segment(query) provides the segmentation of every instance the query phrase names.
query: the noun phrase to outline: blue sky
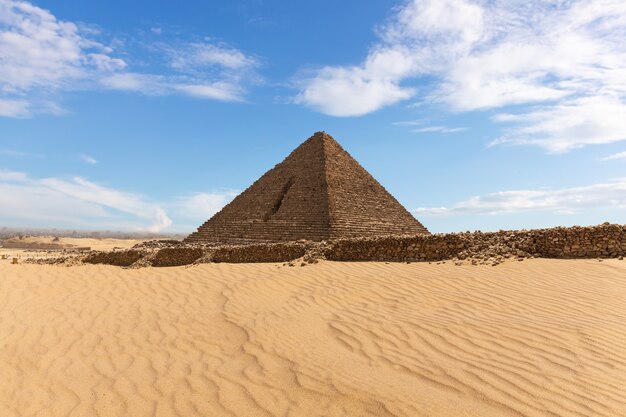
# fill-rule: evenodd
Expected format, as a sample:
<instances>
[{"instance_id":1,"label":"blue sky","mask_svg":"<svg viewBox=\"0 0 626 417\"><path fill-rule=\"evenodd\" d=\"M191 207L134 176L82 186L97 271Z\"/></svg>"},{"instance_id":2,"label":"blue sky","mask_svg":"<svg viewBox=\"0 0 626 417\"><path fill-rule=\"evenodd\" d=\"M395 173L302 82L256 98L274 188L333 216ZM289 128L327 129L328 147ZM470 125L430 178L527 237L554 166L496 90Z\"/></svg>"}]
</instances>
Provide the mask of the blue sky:
<instances>
[{"instance_id":1,"label":"blue sky","mask_svg":"<svg viewBox=\"0 0 626 417\"><path fill-rule=\"evenodd\" d=\"M626 221L626 37L626 3L617 0L543 1L411 0L284 2L264 0L211 2L33 1L0 0L0 226L190 232L317 130L328 131L406 207L433 232L511 229Z\"/></svg>"}]
</instances>

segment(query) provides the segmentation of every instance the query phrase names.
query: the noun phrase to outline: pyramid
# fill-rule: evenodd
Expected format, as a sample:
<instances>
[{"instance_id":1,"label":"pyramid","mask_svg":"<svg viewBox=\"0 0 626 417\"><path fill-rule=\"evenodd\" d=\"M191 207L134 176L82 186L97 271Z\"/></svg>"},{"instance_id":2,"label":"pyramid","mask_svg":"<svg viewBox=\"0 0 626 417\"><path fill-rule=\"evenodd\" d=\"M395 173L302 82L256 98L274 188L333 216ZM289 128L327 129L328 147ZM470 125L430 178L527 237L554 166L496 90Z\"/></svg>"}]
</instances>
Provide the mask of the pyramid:
<instances>
[{"instance_id":1,"label":"pyramid","mask_svg":"<svg viewBox=\"0 0 626 417\"><path fill-rule=\"evenodd\" d=\"M302 239L314 241L369 236L419 234L428 234L427 229L417 220L383 187L326 132L317 132L298 147L282 162L269 171L185 239L186 243L241 243L294 241Z\"/></svg>"}]
</instances>

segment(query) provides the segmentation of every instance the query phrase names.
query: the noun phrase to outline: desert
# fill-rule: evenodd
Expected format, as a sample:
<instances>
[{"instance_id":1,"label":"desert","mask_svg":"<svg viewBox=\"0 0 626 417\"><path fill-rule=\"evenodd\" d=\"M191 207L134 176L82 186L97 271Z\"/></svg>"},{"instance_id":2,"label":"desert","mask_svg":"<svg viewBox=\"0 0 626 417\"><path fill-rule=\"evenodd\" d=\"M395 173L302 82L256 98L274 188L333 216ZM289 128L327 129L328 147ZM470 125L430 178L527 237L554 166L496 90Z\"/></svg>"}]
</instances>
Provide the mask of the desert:
<instances>
[{"instance_id":1,"label":"desert","mask_svg":"<svg viewBox=\"0 0 626 417\"><path fill-rule=\"evenodd\" d=\"M623 387L626 375L626 263L617 259L593 260L528 259L523 262L509 261L497 266L436 263L334 262L324 261L305 267L286 267L281 264L207 264L189 267L125 269L103 265L61 266L0 263L0 321L1 347L0 414L4 416L409 416L625 416L626 405Z\"/></svg>"}]
</instances>

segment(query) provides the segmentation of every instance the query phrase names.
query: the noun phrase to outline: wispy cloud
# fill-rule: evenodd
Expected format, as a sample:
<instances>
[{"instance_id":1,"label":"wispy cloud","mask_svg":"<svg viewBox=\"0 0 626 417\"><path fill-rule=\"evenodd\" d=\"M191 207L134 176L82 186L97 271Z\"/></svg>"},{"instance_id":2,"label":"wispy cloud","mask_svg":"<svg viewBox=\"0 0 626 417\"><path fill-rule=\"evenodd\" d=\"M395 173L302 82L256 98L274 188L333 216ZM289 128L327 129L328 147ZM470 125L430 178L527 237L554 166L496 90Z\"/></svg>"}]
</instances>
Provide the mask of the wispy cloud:
<instances>
[{"instance_id":1,"label":"wispy cloud","mask_svg":"<svg viewBox=\"0 0 626 417\"><path fill-rule=\"evenodd\" d=\"M247 92L246 85L259 82L260 78L255 71L259 64L257 59L246 55L241 51L235 48L203 42L184 43L180 44L159 42L153 46L152 50L165 57L165 64L169 71L165 74L153 74L127 71L114 73L102 78L101 83L107 88L117 90L142 93L146 95L159 96L178 94L203 99L209 99L223 101L243 101Z\"/></svg>"},{"instance_id":2,"label":"wispy cloud","mask_svg":"<svg viewBox=\"0 0 626 417\"><path fill-rule=\"evenodd\" d=\"M12 181L20 182L24 182L28 181L28 176L24 173L19 172L0 169L0 181L7 181L14 182Z\"/></svg>"},{"instance_id":3,"label":"wispy cloud","mask_svg":"<svg viewBox=\"0 0 626 417\"><path fill-rule=\"evenodd\" d=\"M419 133L454 133L464 131L468 129L465 127L451 127L438 125L430 126L426 125L428 121L423 119L419 119L415 120L405 121L391 123L395 126L410 126L414 127L410 132Z\"/></svg>"},{"instance_id":4,"label":"wispy cloud","mask_svg":"<svg viewBox=\"0 0 626 417\"><path fill-rule=\"evenodd\" d=\"M495 121L511 127L493 143L529 144L540 146L552 152L560 152L591 144L608 143L626 139L626 125L620 122L626 113L626 20L626 3L619 0L580 0L555 2L511 0L482 1L458 0L411 0L395 10L393 16L378 29L379 41L371 47L365 61L355 66L326 66L300 81L301 91L294 100L327 114L337 116L359 116L416 96L428 102L446 104L451 111L460 112L502 108L515 105L527 105L513 113L496 117Z\"/></svg>"},{"instance_id":5,"label":"wispy cloud","mask_svg":"<svg viewBox=\"0 0 626 417\"><path fill-rule=\"evenodd\" d=\"M30 106L27 100L6 99L0 99L0 117L25 118L30 115Z\"/></svg>"},{"instance_id":6,"label":"wispy cloud","mask_svg":"<svg viewBox=\"0 0 626 417\"><path fill-rule=\"evenodd\" d=\"M85 163L92 165L96 165L98 162L96 159L88 155L82 153L81 158Z\"/></svg>"},{"instance_id":7,"label":"wispy cloud","mask_svg":"<svg viewBox=\"0 0 626 417\"><path fill-rule=\"evenodd\" d=\"M588 145L599 144L604 144L626 140L626 126L623 122L626 118L626 104L621 98L605 96L594 96L565 100L557 104L534 107L524 113L512 114L500 114L495 117L495 121L507 123L513 125L505 134L491 143L492 146L509 143L519 145L538 145L553 153L563 152Z\"/></svg>"},{"instance_id":8,"label":"wispy cloud","mask_svg":"<svg viewBox=\"0 0 626 417\"><path fill-rule=\"evenodd\" d=\"M206 42L194 42L175 47L163 44L163 48L170 58L170 64L173 68L186 71L197 70L204 70L214 68L218 68L241 71L254 68L258 66L258 61L254 58L246 55L241 51L235 48L221 44L214 44Z\"/></svg>"},{"instance_id":9,"label":"wispy cloud","mask_svg":"<svg viewBox=\"0 0 626 417\"><path fill-rule=\"evenodd\" d=\"M622 152L607 156L608 157L601 158L602 161L614 160L619 159L626 159L626 151Z\"/></svg>"},{"instance_id":10,"label":"wispy cloud","mask_svg":"<svg viewBox=\"0 0 626 417\"><path fill-rule=\"evenodd\" d=\"M30 158L41 158L45 157L43 155L34 153L11 149L0 149L0 154L1 154L13 157Z\"/></svg>"},{"instance_id":11,"label":"wispy cloud","mask_svg":"<svg viewBox=\"0 0 626 417\"><path fill-rule=\"evenodd\" d=\"M234 190L221 190L193 193L170 197L167 202L154 201L138 193L129 192L102 185L81 177L62 178L56 177L35 178L26 173L0 169L0 218L7 224L27 226L88 228L147 231L156 233L165 230L181 230L197 226L217 212L234 198L239 192Z\"/></svg>"},{"instance_id":12,"label":"wispy cloud","mask_svg":"<svg viewBox=\"0 0 626 417\"><path fill-rule=\"evenodd\" d=\"M38 113L62 114L63 110L58 103L60 93L70 90L99 89L104 88L137 92L152 95L182 94L199 98L226 101L241 101L246 92L245 85L259 80L254 70L258 65L258 61L235 48L208 42L197 42L186 44L168 44L160 41L148 48L156 57L165 61L157 73L146 73L132 70L133 56L123 58L109 45L101 33L72 22L59 20L49 11L20 0L0 0L0 117L26 118Z\"/></svg>"},{"instance_id":13,"label":"wispy cloud","mask_svg":"<svg viewBox=\"0 0 626 417\"><path fill-rule=\"evenodd\" d=\"M135 92L152 96L162 96L176 94L180 94L202 99L212 99L222 101L243 101L246 90L240 84L222 81L199 83L195 80L187 77L169 77L146 74L134 73L119 73L106 77L101 80L102 84L108 88L121 91Z\"/></svg>"},{"instance_id":14,"label":"wispy cloud","mask_svg":"<svg viewBox=\"0 0 626 417\"><path fill-rule=\"evenodd\" d=\"M626 178L585 186L559 189L520 190L496 192L482 196L475 196L448 207L419 208L413 211L419 216L461 215L469 214L478 215L493 215L509 213L540 211L549 211L562 214L566 213L571 214L581 209L602 208L617 208L622 209L626 208Z\"/></svg>"},{"instance_id":15,"label":"wispy cloud","mask_svg":"<svg viewBox=\"0 0 626 417\"><path fill-rule=\"evenodd\" d=\"M411 130L412 132L417 133L454 133L464 131L468 128L461 127L457 127L453 128L444 126L428 126Z\"/></svg>"},{"instance_id":16,"label":"wispy cloud","mask_svg":"<svg viewBox=\"0 0 626 417\"><path fill-rule=\"evenodd\" d=\"M18 220L30 223L45 222L83 227L103 226L117 228L131 228L153 232L159 232L171 225L172 221L161 206L137 194L130 193L99 185L80 177L68 179L54 178L33 178L24 173L4 170L0 170L0 193L3 197L0 201L0 215L5 221Z\"/></svg>"},{"instance_id":17,"label":"wispy cloud","mask_svg":"<svg viewBox=\"0 0 626 417\"><path fill-rule=\"evenodd\" d=\"M193 97L226 101L243 101L244 91L240 85L228 82L216 82L211 84L176 84L172 87L177 91L181 92Z\"/></svg>"},{"instance_id":18,"label":"wispy cloud","mask_svg":"<svg viewBox=\"0 0 626 417\"><path fill-rule=\"evenodd\" d=\"M392 125L397 126L419 126L423 125L427 122L426 121L422 119L418 119L416 120L404 121L396 122L392 123Z\"/></svg>"}]
</instances>

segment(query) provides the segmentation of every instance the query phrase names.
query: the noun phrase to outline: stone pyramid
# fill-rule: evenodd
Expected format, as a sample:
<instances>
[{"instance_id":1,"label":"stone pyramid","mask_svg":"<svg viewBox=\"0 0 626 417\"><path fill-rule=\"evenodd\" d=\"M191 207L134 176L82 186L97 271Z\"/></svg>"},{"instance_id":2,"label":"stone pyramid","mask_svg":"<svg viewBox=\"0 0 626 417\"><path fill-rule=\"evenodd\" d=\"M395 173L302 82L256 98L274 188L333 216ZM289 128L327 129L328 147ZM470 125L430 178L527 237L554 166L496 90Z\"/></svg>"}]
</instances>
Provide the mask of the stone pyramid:
<instances>
[{"instance_id":1,"label":"stone pyramid","mask_svg":"<svg viewBox=\"0 0 626 417\"><path fill-rule=\"evenodd\" d=\"M293 151L285 160L266 173L232 201L184 240L188 243L241 243L293 241L302 239L316 241L339 238L401 234L428 234L427 229L418 221L383 187L326 132L317 132Z\"/></svg>"}]
</instances>

